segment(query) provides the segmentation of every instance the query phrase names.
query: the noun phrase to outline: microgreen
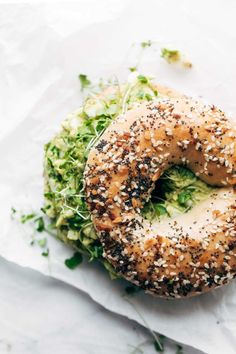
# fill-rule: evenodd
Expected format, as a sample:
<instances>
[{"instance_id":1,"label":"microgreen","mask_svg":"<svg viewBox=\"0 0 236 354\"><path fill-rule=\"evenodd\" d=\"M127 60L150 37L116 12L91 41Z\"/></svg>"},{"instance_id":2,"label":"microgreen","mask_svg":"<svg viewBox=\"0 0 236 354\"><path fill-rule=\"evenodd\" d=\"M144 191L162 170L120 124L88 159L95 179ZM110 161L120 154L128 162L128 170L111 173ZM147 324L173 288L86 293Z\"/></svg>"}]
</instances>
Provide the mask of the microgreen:
<instances>
[{"instance_id":1,"label":"microgreen","mask_svg":"<svg viewBox=\"0 0 236 354\"><path fill-rule=\"evenodd\" d=\"M45 257L49 256L49 249L45 247L47 247L47 238L41 236L39 239L39 235L43 233L44 232L51 235L55 235L54 234L51 230L55 231L55 227L53 223L49 222L49 221L44 214L43 216L40 212L32 212L27 214L23 214L15 209L14 207L10 210L14 209L14 214L18 215L17 216L16 220L17 220L22 224L29 224L29 226L34 230L33 234L31 234L31 238L29 243L31 246L36 245L38 245L42 250L42 251L41 255Z\"/></svg>"},{"instance_id":2,"label":"microgreen","mask_svg":"<svg viewBox=\"0 0 236 354\"><path fill-rule=\"evenodd\" d=\"M37 218L34 220L36 226L36 230L39 232L43 232L45 230L45 226L43 217L41 216Z\"/></svg>"},{"instance_id":3,"label":"microgreen","mask_svg":"<svg viewBox=\"0 0 236 354\"><path fill-rule=\"evenodd\" d=\"M44 257L48 257L49 255L49 249L46 250L40 254Z\"/></svg>"},{"instance_id":4,"label":"microgreen","mask_svg":"<svg viewBox=\"0 0 236 354\"><path fill-rule=\"evenodd\" d=\"M41 239L40 238L37 242L40 247L44 248L45 247L47 243L47 239L45 238Z\"/></svg>"},{"instance_id":5,"label":"microgreen","mask_svg":"<svg viewBox=\"0 0 236 354\"><path fill-rule=\"evenodd\" d=\"M166 207L165 207L161 204L156 203L155 205L154 203L154 208L157 215L159 216L167 214L167 210Z\"/></svg>"},{"instance_id":6,"label":"microgreen","mask_svg":"<svg viewBox=\"0 0 236 354\"><path fill-rule=\"evenodd\" d=\"M150 47L152 44L151 40L147 40L149 41L144 41L140 43L141 47L144 48Z\"/></svg>"},{"instance_id":7,"label":"microgreen","mask_svg":"<svg viewBox=\"0 0 236 354\"><path fill-rule=\"evenodd\" d=\"M97 259L101 259L102 258L103 250L102 246L100 245L93 245L95 246L91 246L89 252L90 250L90 255L89 260L92 261Z\"/></svg>"},{"instance_id":8,"label":"microgreen","mask_svg":"<svg viewBox=\"0 0 236 354\"><path fill-rule=\"evenodd\" d=\"M78 78L79 78L80 83L81 87L81 91L82 91L86 88L90 86L91 82L87 77L87 75L83 74L79 74Z\"/></svg>"},{"instance_id":9,"label":"microgreen","mask_svg":"<svg viewBox=\"0 0 236 354\"><path fill-rule=\"evenodd\" d=\"M130 67L129 70L130 72L134 72L137 71L137 67Z\"/></svg>"},{"instance_id":10,"label":"microgreen","mask_svg":"<svg viewBox=\"0 0 236 354\"><path fill-rule=\"evenodd\" d=\"M12 215L16 214L16 209L13 207L11 207L11 215L14 216Z\"/></svg>"},{"instance_id":11,"label":"microgreen","mask_svg":"<svg viewBox=\"0 0 236 354\"><path fill-rule=\"evenodd\" d=\"M23 214L20 218L20 222L23 224L35 218L36 215L33 213L29 213L31 214Z\"/></svg>"},{"instance_id":12,"label":"microgreen","mask_svg":"<svg viewBox=\"0 0 236 354\"><path fill-rule=\"evenodd\" d=\"M154 347L157 352L164 352L164 342L166 337L163 335L159 334L158 337L158 341L156 340L154 340Z\"/></svg>"},{"instance_id":13,"label":"microgreen","mask_svg":"<svg viewBox=\"0 0 236 354\"><path fill-rule=\"evenodd\" d=\"M138 77L137 77L140 82L144 84L147 84L148 82L148 78L147 77L142 75L138 75Z\"/></svg>"},{"instance_id":14,"label":"microgreen","mask_svg":"<svg viewBox=\"0 0 236 354\"><path fill-rule=\"evenodd\" d=\"M190 192L183 190L185 191L180 192L178 196L178 203L182 206L183 206L187 207L192 205L191 194Z\"/></svg>"},{"instance_id":15,"label":"microgreen","mask_svg":"<svg viewBox=\"0 0 236 354\"><path fill-rule=\"evenodd\" d=\"M81 253L77 252L70 258L65 260L65 264L68 268L73 270L74 269L80 264L82 263L83 258Z\"/></svg>"},{"instance_id":16,"label":"microgreen","mask_svg":"<svg viewBox=\"0 0 236 354\"><path fill-rule=\"evenodd\" d=\"M167 61L168 63L172 63L180 61L181 57L180 51L176 50L171 50L166 48L162 48L161 51L161 57Z\"/></svg>"}]
</instances>

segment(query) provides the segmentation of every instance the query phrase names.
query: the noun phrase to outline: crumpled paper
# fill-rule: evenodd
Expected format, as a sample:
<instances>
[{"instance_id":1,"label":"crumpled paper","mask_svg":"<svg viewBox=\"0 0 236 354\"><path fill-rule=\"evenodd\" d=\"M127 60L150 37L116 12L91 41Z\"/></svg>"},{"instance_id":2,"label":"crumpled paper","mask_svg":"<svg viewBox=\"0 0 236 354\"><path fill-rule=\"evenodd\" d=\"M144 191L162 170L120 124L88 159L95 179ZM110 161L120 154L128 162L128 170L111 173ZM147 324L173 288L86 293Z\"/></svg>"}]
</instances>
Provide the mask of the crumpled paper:
<instances>
[{"instance_id":1,"label":"crumpled paper","mask_svg":"<svg viewBox=\"0 0 236 354\"><path fill-rule=\"evenodd\" d=\"M50 253L48 258L42 257L39 248L29 245L32 231L13 221L10 216L10 207L26 212L39 209L43 203L43 181L42 172L43 146L58 129L66 114L79 106L81 99L77 75L82 72L93 78L108 77L114 74L122 80L128 73L127 68L136 65L137 47L130 48L132 43L149 39L158 41L159 46L171 46L183 50L193 63L192 70L185 70L179 66L171 66L161 59L157 50L145 50L140 71L155 76L160 83L168 85L190 95L201 96L207 101L218 105L236 117L235 85L236 79L235 61L236 57L233 9L236 7L233 1L227 1L227 7L220 1L214 3L214 17L211 12L211 2L200 1L195 4L188 1L177 2L171 1L149 1L145 4L140 1L110 1L102 1L93 9L95 1L90 0L86 6L85 1L56 5L9 5L1 8L0 47L0 65L1 75L0 90L2 97L0 107L3 130L0 135L0 159L1 163L0 184L0 219L1 223L0 254L7 259L22 266L31 268L75 286L87 293L96 301L111 311L121 314L173 339L188 344L208 353L235 353L236 337L236 282L217 290L193 299L169 301L152 297L143 293L138 293L132 298L125 296L124 281L111 281L100 265L85 262L73 272L64 266L64 260L72 255L72 250L50 236L48 240Z\"/></svg>"}]
</instances>

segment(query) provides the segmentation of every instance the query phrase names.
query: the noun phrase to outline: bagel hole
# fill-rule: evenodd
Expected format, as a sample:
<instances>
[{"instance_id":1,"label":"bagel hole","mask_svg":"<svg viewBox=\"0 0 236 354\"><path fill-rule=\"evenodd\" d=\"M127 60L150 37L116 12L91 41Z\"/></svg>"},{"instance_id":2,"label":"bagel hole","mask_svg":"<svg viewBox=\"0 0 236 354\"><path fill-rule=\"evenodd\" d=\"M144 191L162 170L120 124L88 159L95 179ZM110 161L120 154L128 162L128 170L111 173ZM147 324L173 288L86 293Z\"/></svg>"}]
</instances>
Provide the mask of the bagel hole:
<instances>
[{"instance_id":1,"label":"bagel hole","mask_svg":"<svg viewBox=\"0 0 236 354\"><path fill-rule=\"evenodd\" d=\"M192 207L196 205L201 201L205 199L213 192L214 188L201 180L190 170L186 167L181 165L175 165L165 171L161 177L156 182L150 198L145 204L142 210L142 213L145 218L150 220L159 219L163 217L171 217L177 214L188 212Z\"/></svg>"}]
</instances>

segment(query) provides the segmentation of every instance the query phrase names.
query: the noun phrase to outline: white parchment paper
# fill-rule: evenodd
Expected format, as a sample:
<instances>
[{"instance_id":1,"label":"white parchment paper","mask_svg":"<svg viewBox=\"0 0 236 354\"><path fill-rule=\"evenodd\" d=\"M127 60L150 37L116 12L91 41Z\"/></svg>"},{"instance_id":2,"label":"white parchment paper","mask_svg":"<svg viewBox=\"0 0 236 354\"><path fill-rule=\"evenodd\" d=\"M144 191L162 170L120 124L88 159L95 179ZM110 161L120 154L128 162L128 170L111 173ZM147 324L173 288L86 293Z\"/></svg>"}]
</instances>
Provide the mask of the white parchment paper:
<instances>
[{"instance_id":1,"label":"white parchment paper","mask_svg":"<svg viewBox=\"0 0 236 354\"><path fill-rule=\"evenodd\" d=\"M172 67L159 58L159 53L147 50L143 55L141 71L155 75L160 83L167 84L185 93L203 97L208 102L216 104L236 117L236 45L236 34L234 22L236 10L234 1L228 1L226 6L222 1L178 1L134 1L88 1L55 5L1 5L0 20L0 69L1 73L0 90L1 99L0 103L1 123L6 129L0 132L0 159L1 163L0 184L0 254L7 259L25 267L29 267L73 285L89 294L92 298L108 309L144 324L142 316L152 329L176 340L188 344L208 353L235 353L236 339L236 286L235 282L212 293L188 300L172 301L161 300L141 293L132 298L132 306L124 295L124 283L120 281L111 281L108 276L101 268L85 262L73 272L64 266L64 259L71 255L72 251L53 238L49 238L50 258L43 258L38 248L29 246L30 230L19 225L11 220L9 211L12 206L23 211L36 210L42 206L43 183L42 172L43 146L57 130L67 113L78 107L81 101L77 75L84 72L93 78L106 77L115 74L122 80L129 72L125 69L136 64L135 48L130 49L131 43L149 39L157 41L162 46L171 46L182 50L192 61L194 65L192 70L184 70L179 67ZM214 16L212 8L214 3Z\"/></svg>"}]
</instances>

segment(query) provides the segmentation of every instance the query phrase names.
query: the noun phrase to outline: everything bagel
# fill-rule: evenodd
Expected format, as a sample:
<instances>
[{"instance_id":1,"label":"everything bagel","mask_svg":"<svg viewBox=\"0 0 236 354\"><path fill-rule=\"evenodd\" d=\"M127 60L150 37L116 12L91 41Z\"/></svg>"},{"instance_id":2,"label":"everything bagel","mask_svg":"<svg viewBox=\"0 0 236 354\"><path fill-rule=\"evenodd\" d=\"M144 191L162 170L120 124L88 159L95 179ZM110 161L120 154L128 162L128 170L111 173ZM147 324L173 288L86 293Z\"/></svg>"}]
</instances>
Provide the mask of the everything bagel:
<instances>
[{"instance_id":1,"label":"everything bagel","mask_svg":"<svg viewBox=\"0 0 236 354\"><path fill-rule=\"evenodd\" d=\"M228 120L222 111L213 106L207 106L185 97L162 98L155 102L142 104L115 119L107 129L89 154L84 177L87 204L92 216L92 220L104 249L103 255L120 275L149 292L159 296L177 298L199 294L226 283L236 275L236 227L235 223L236 197L234 186L236 182L236 154L235 139L236 129ZM174 165L185 165L201 179L211 185L221 187L214 191L210 197L187 213L160 221L151 222L141 217L141 210L145 202L149 199L157 181L164 171Z\"/></svg>"}]
</instances>

